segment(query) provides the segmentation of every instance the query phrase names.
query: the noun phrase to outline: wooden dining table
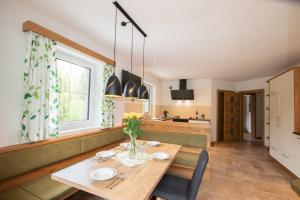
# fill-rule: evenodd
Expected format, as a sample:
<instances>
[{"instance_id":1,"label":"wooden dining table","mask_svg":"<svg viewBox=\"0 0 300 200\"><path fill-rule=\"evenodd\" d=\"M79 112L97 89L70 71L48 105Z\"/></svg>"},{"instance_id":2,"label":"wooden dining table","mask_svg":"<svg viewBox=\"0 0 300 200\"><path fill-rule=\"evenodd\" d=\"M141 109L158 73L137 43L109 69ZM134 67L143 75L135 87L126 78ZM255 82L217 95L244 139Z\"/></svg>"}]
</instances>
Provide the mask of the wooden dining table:
<instances>
[{"instance_id":1,"label":"wooden dining table","mask_svg":"<svg viewBox=\"0 0 300 200\"><path fill-rule=\"evenodd\" d=\"M171 158L167 160L162 160L152 159L140 165L133 167L129 167L116 160L117 159L110 158L103 161L98 161L94 159L87 159L52 174L52 179L78 189L109 200L145 200L150 198L154 189L168 169L173 160L180 149L181 145L162 143L159 146L153 147L147 145L147 153L151 154L155 152L165 152L170 154ZM90 178L90 175L93 170L104 167L110 167L115 169L118 171L118 175L110 180L102 181L97 181ZM111 149L117 153L119 153L123 151L121 147ZM114 182L118 182L119 183L112 188L107 187ZM124 179L120 179L121 175ZM138 142L144 142L143 140ZM115 180L119 178L119 180Z\"/></svg>"}]
</instances>

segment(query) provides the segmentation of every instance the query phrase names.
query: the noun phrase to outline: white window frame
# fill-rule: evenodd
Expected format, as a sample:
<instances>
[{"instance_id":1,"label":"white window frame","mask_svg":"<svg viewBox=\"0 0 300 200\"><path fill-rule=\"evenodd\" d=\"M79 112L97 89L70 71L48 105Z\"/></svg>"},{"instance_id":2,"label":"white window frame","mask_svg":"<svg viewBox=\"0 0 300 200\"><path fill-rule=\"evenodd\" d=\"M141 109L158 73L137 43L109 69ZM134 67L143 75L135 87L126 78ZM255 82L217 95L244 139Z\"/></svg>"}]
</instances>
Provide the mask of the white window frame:
<instances>
[{"instance_id":1,"label":"white window frame","mask_svg":"<svg viewBox=\"0 0 300 200\"><path fill-rule=\"evenodd\" d=\"M89 109L88 114L89 112L88 120L78 121L64 122L59 125L59 129L60 135L64 135L73 133L77 132L81 130L86 130L100 127L100 113L101 91L101 77L100 73L104 63L94 60L87 56L79 53L73 50L67 48L63 46L58 46L57 51L57 58L90 69L90 80L89 105Z\"/></svg>"}]
</instances>

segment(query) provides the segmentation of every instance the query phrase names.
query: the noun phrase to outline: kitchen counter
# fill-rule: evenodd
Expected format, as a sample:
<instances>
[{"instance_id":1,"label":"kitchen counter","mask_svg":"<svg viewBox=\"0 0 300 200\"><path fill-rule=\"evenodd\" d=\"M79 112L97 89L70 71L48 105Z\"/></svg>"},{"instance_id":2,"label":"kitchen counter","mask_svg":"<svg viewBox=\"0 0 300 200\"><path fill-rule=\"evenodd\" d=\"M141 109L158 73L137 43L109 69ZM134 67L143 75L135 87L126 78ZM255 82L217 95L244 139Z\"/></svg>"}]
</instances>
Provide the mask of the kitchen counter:
<instances>
[{"instance_id":1,"label":"kitchen counter","mask_svg":"<svg viewBox=\"0 0 300 200\"><path fill-rule=\"evenodd\" d=\"M165 121L148 119L143 121L142 126L143 128L165 132L180 132L193 134L197 134L206 135L207 137L207 146L210 147L211 128L209 123L196 123L178 122L174 122L171 120L167 120Z\"/></svg>"}]
</instances>

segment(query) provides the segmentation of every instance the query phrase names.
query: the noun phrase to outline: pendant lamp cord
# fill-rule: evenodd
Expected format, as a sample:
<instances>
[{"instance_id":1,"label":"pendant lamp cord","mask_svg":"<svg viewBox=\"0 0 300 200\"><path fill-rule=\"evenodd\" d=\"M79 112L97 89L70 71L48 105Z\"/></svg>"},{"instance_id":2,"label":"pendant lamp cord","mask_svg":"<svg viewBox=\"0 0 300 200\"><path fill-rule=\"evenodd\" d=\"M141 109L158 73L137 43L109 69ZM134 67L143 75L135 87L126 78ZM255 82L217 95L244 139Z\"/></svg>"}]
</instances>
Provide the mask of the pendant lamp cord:
<instances>
[{"instance_id":1,"label":"pendant lamp cord","mask_svg":"<svg viewBox=\"0 0 300 200\"><path fill-rule=\"evenodd\" d=\"M144 36L143 47L143 79L142 83L144 84L144 69L145 57L144 59L145 52L144 54L145 50L145 38Z\"/></svg>"},{"instance_id":2,"label":"pendant lamp cord","mask_svg":"<svg viewBox=\"0 0 300 200\"><path fill-rule=\"evenodd\" d=\"M115 26L114 41L114 62L113 73L115 73L116 62L116 58L115 60L116 56L116 45L117 31L117 17L118 11L117 13L117 8L116 6L115 15Z\"/></svg>"},{"instance_id":3,"label":"pendant lamp cord","mask_svg":"<svg viewBox=\"0 0 300 200\"><path fill-rule=\"evenodd\" d=\"M132 35L131 48L131 66L130 79L130 81L132 77L132 73L133 59L133 24L132 26Z\"/></svg>"}]
</instances>

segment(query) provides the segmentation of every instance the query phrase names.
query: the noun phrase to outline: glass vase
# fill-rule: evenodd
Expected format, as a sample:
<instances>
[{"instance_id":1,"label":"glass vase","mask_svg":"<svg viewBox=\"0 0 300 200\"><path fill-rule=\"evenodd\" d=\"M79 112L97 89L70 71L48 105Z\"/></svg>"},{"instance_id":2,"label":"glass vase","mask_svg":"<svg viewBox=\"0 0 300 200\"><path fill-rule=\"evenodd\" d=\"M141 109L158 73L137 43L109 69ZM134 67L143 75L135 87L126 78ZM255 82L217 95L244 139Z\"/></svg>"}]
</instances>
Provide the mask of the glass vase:
<instances>
[{"instance_id":1,"label":"glass vase","mask_svg":"<svg viewBox=\"0 0 300 200\"><path fill-rule=\"evenodd\" d=\"M137 148L136 145L136 137L130 137L130 142L129 157L131 159L135 159L136 157Z\"/></svg>"}]
</instances>

